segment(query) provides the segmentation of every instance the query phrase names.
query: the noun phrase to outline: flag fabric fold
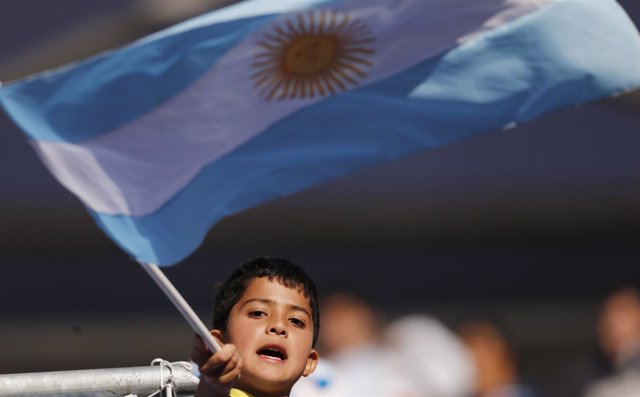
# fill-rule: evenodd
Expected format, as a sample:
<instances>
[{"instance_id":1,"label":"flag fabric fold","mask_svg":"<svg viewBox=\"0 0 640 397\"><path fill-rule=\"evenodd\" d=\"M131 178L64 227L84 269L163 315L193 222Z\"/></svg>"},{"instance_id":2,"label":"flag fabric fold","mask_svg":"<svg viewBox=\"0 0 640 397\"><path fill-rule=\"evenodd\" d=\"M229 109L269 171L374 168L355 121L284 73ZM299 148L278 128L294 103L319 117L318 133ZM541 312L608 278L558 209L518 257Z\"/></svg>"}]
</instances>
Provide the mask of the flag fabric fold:
<instances>
[{"instance_id":1,"label":"flag fabric fold","mask_svg":"<svg viewBox=\"0 0 640 397\"><path fill-rule=\"evenodd\" d=\"M0 89L0 104L25 132L40 157L57 179L83 201L99 225L120 246L140 261L169 265L186 258L201 242L210 227L223 217L383 161L531 120L545 112L640 88L640 39L637 29L614 0L290 0L253 0L215 11L91 59L9 84Z\"/></svg>"}]
</instances>

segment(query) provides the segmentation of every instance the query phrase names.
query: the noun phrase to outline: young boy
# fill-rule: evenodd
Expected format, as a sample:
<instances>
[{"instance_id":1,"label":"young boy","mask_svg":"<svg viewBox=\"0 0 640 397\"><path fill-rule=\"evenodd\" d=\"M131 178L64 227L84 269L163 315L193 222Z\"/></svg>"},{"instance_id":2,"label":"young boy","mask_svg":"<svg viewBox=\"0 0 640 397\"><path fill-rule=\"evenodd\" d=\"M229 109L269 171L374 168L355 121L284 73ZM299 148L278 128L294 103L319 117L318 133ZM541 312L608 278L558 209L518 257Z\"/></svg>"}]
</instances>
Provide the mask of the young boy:
<instances>
[{"instance_id":1,"label":"young boy","mask_svg":"<svg viewBox=\"0 0 640 397\"><path fill-rule=\"evenodd\" d=\"M196 393L197 397L230 397L242 396L265 397L287 397L296 381L302 376L307 376L313 372L318 362L318 354L314 349L319 329L319 316L316 286L302 268L284 259L259 257L245 263L231 274L227 280L220 285L216 294L212 335L222 343L223 347L213 355L205 346L201 338L196 335L191 358L199 367L202 377Z\"/></svg>"}]
</instances>

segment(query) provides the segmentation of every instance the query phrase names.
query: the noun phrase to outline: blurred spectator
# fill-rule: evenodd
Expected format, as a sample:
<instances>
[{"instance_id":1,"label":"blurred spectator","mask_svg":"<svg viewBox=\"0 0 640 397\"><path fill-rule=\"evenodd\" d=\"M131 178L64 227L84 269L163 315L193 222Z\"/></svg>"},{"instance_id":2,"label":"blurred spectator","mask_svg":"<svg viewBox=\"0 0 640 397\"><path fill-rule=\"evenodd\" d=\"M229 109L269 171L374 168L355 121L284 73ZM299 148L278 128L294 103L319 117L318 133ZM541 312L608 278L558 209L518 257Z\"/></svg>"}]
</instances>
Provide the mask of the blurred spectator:
<instances>
[{"instance_id":1,"label":"blurred spectator","mask_svg":"<svg viewBox=\"0 0 640 397\"><path fill-rule=\"evenodd\" d=\"M458 397L469 396L473 388L474 370L472 359L464 345L456 335L437 320L425 315L411 315L395 320L385 329L385 337L398 361L398 367L407 378L416 395L427 397Z\"/></svg>"},{"instance_id":2,"label":"blurred spectator","mask_svg":"<svg viewBox=\"0 0 640 397\"><path fill-rule=\"evenodd\" d=\"M320 341L322 352L330 356L338 356L362 348L378 345L380 332L382 324L380 317L373 307L363 299L351 294L339 293L330 296L322 302L322 317L321 321L322 333Z\"/></svg>"},{"instance_id":3,"label":"blurred spectator","mask_svg":"<svg viewBox=\"0 0 640 397\"><path fill-rule=\"evenodd\" d=\"M494 324L485 320L474 320L464 323L459 329L459 335L467 346L472 356L476 371L475 385L473 395L475 397L532 397L536 396L532 389L522 383L519 379L516 356L512 345L501 330Z\"/></svg>"},{"instance_id":4,"label":"blurred spectator","mask_svg":"<svg viewBox=\"0 0 640 397\"><path fill-rule=\"evenodd\" d=\"M598 320L597 327L598 335L602 349L611 364L612 373L593 383L586 390L585 397L640 397L640 293L636 288L626 287L618 290L611 294L603 303Z\"/></svg>"},{"instance_id":5,"label":"blurred spectator","mask_svg":"<svg viewBox=\"0 0 640 397\"><path fill-rule=\"evenodd\" d=\"M415 397L404 388L403 374L398 372L392 353L381 344L380 335L380 321L374 309L364 300L349 294L334 294L324 301L321 306L321 327L320 338L321 360L324 364L320 372L298 382L294 390L294 397L320 396L343 397L357 396L386 397Z\"/></svg>"},{"instance_id":6,"label":"blurred spectator","mask_svg":"<svg viewBox=\"0 0 640 397\"><path fill-rule=\"evenodd\" d=\"M468 355L462 344L454 334L434 319L424 316L411 316L399 319L383 329L379 316L367 302L351 294L336 294L323 301L320 340L321 357L318 371L297 383L293 391L293 396L308 397L456 397L466 396L472 382L472 366Z\"/></svg>"}]
</instances>

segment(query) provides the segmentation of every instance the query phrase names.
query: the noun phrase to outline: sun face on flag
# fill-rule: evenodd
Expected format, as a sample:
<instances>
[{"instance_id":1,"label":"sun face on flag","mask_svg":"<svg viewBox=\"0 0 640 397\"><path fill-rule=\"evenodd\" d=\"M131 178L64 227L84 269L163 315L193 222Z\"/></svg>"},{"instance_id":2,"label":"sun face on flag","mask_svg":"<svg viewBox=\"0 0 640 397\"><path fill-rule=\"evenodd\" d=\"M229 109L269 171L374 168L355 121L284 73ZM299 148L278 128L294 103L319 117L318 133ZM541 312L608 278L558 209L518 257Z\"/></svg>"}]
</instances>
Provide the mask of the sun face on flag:
<instances>
[{"instance_id":1,"label":"sun face on flag","mask_svg":"<svg viewBox=\"0 0 640 397\"><path fill-rule=\"evenodd\" d=\"M357 85L363 79L367 77L367 71L374 65L370 59L375 50L371 46L374 41L366 24L358 20L351 18L348 14L325 10L313 10L278 23L258 41L258 51L255 56L255 61L252 65L253 72L252 77L254 84L260 94L267 100L282 100L331 95Z\"/></svg>"}]
</instances>

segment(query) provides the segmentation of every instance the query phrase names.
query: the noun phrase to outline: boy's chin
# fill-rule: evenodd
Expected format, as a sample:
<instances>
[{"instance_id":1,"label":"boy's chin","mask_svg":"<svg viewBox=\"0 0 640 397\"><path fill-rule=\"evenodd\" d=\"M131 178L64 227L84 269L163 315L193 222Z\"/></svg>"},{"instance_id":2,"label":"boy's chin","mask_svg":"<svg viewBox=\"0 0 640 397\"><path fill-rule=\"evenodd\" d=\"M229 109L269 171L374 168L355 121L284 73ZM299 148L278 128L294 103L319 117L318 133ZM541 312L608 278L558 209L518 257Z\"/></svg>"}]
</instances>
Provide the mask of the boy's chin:
<instances>
[{"instance_id":1,"label":"boy's chin","mask_svg":"<svg viewBox=\"0 0 640 397\"><path fill-rule=\"evenodd\" d=\"M261 368L261 369L252 373L243 372L238 385L239 388L258 396L266 394L271 395L288 395L293 386L299 378L301 376L288 376L281 371L275 369L265 368L267 369Z\"/></svg>"}]
</instances>

